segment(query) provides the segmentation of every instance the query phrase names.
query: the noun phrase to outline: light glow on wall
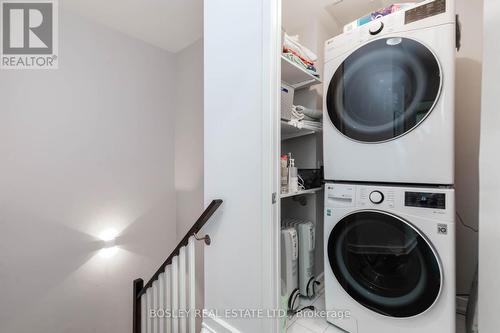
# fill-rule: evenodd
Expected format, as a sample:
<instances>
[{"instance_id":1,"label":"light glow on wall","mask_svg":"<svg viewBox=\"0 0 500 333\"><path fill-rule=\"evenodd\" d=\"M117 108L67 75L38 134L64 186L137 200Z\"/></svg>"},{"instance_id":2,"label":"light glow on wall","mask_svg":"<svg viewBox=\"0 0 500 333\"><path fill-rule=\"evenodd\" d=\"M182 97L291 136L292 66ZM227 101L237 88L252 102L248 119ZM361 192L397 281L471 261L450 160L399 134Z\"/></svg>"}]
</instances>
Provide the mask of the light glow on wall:
<instances>
[{"instance_id":1,"label":"light glow on wall","mask_svg":"<svg viewBox=\"0 0 500 333\"><path fill-rule=\"evenodd\" d=\"M112 246L110 247L106 247L102 249L99 251L99 255L104 258L110 258L114 256L118 251L118 247L116 246Z\"/></svg>"},{"instance_id":2,"label":"light glow on wall","mask_svg":"<svg viewBox=\"0 0 500 333\"><path fill-rule=\"evenodd\" d=\"M99 237L103 240L104 244L104 246L99 252L100 256L104 257L105 258L110 258L114 256L118 251L118 247L115 244L116 237L118 236L118 232L114 229L107 229L101 233Z\"/></svg>"},{"instance_id":3,"label":"light glow on wall","mask_svg":"<svg viewBox=\"0 0 500 333\"><path fill-rule=\"evenodd\" d=\"M106 242L112 241L115 240L118 235L118 231L115 229L105 229L99 236L99 238Z\"/></svg>"}]
</instances>

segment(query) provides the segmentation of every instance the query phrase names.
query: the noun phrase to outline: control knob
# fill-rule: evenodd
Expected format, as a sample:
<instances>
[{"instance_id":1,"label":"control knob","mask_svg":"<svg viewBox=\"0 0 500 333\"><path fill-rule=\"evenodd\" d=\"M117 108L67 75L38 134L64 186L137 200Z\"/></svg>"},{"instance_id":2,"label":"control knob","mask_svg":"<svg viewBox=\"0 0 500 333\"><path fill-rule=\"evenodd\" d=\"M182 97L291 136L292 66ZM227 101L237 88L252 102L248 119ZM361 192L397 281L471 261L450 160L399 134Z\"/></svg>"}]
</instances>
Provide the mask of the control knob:
<instances>
[{"instance_id":1,"label":"control knob","mask_svg":"<svg viewBox=\"0 0 500 333\"><path fill-rule=\"evenodd\" d=\"M370 193L369 198L371 202L375 204L379 204L383 202L384 200L384 196L382 192L378 191L374 191Z\"/></svg>"},{"instance_id":2,"label":"control knob","mask_svg":"<svg viewBox=\"0 0 500 333\"><path fill-rule=\"evenodd\" d=\"M380 21L376 21L372 23L369 28L369 33L372 35L376 35L380 33L384 28L384 23Z\"/></svg>"}]
</instances>

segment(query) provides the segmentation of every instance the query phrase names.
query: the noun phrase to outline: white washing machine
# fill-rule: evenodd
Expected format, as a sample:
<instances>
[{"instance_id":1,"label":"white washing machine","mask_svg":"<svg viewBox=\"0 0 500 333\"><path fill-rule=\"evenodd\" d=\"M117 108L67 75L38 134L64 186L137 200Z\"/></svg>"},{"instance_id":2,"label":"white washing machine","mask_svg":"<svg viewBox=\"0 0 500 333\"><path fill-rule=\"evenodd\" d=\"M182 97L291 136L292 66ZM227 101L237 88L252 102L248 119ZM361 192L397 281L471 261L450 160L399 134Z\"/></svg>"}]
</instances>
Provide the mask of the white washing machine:
<instances>
[{"instance_id":1,"label":"white washing machine","mask_svg":"<svg viewBox=\"0 0 500 333\"><path fill-rule=\"evenodd\" d=\"M450 185L454 183L454 101L456 33L454 0L433 0L422 2L419 6L389 15L329 40L325 43L324 102L324 153L325 179L335 181L357 181L420 184L437 184Z\"/></svg>"},{"instance_id":2,"label":"white washing machine","mask_svg":"<svg viewBox=\"0 0 500 333\"><path fill-rule=\"evenodd\" d=\"M369 185L333 184L326 184L325 199L325 288L326 310L331 312L327 321L350 333L455 333L455 257L454 190L450 188L396 187Z\"/></svg>"}]
</instances>

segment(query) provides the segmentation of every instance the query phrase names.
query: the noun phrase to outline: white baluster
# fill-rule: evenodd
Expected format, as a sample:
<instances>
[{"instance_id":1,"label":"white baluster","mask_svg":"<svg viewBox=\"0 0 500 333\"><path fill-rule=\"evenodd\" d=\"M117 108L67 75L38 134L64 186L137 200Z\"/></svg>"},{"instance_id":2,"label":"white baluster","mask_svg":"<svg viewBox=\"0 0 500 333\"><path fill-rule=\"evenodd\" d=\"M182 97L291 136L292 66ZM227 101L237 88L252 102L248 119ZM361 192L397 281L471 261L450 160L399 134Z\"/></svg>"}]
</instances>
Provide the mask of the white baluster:
<instances>
[{"instance_id":1,"label":"white baluster","mask_svg":"<svg viewBox=\"0 0 500 333\"><path fill-rule=\"evenodd\" d=\"M189 240L187 248L188 256L187 254L188 268L188 289L188 307L189 312L188 323L188 333L196 333L196 319L195 315L196 305L196 246L196 241L193 235Z\"/></svg>"},{"instance_id":2,"label":"white baluster","mask_svg":"<svg viewBox=\"0 0 500 333\"><path fill-rule=\"evenodd\" d=\"M165 289L165 273L161 273L159 276L158 280L159 294L159 309L161 309L161 313L162 315L166 308L165 303L166 292ZM166 333L165 326L165 319L166 318L162 317L158 319L159 323L159 333Z\"/></svg>"},{"instance_id":3,"label":"white baluster","mask_svg":"<svg viewBox=\"0 0 500 333\"><path fill-rule=\"evenodd\" d=\"M152 290L153 296L153 308L156 312L159 306L159 281L157 280L153 282ZM153 333L159 333L159 321L157 316L156 316L152 318L153 324Z\"/></svg>"},{"instance_id":4,"label":"white baluster","mask_svg":"<svg viewBox=\"0 0 500 333\"><path fill-rule=\"evenodd\" d=\"M141 297L141 333L147 333L147 298L146 294L142 294Z\"/></svg>"},{"instance_id":5,"label":"white baluster","mask_svg":"<svg viewBox=\"0 0 500 333\"><path fill-rule=\"evenodd\" d=\"M147 319L147 333L153 333L153 324L152 326L153 320L149 314L150 311L153 307L153 291L151 287L149 288L148 288L146 293L147 299L147 309L146 313Z\"/></svg>"},{"instance_id":6,"label":"white baluster","mask_svg":"<svg viewBox=\"0 0 500 333\"><path fill-rule=\"evenodd\" d=\"M172 333L179 333L179 322L178 318L179 310L179 271L178 256L173 257L171 266L172 268L172 287L171 291L172 301L172 311L173 315L172 322Z\"/></svg>"},{"instance_id":7,"label":"white baluster","mask_svg":"<svg viewBox=\"0 0 500 333\"><path fill-rule=\"evenodd\" d=\"M179 253L179 308L181 316L179 320L179 333L187 333L187 329L186 327L187 321L185 316L185 312L187 308L186 299L187 299L186 290L186 273L187 269L186 264L186 248L181 246Z\"/></svg>"},{"instance_id":8,"label":"white baluster","mask_svg":"<svg viewBox=\"0 0 500 333\"><path fill-rule=\"evenodd\" d=\"M166 267L165 272L165 308L171 313L169 313L171 316L172 308L172 282L171 265L170 265ZM166 328L166 333L173 333L172 330L172 319L167 316L165 320Z\"/></svg>"}]
</instances>

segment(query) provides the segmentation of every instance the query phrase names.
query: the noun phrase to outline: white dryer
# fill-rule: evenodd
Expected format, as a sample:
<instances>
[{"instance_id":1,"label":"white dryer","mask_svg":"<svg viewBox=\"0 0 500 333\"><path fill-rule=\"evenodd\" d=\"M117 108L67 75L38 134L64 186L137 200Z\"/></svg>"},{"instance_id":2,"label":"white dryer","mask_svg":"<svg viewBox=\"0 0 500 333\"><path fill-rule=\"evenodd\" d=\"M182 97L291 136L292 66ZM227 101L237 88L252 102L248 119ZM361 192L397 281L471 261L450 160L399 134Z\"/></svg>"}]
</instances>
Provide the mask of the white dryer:
<instances>
[{"instance_id":1,"label":"white dryer","mask_svg":"<svg viewBox=\"0 0 500 333\"><path fill-rule=\"evenodd\" d=\"M325 199L324 241L325 247L325 294L327 311L344 311L348 316L339 315L329 316L328 321L350 333L455 333L455 257L454 190L450 188L395 187L372 185L326 184Z\"/></svg>"},{"instance_id":2,"label":"white dryer","mask_svg":"<svg viewBox=\"0 0 500 333\"><path fill-rule=\"evenodd\" d=\"M329 40L325 43L324 98L324 153L325 179L335 181L358 181L400 183L438 184L450 185L454 183L454 103L456 30L455 23L455 9L453 0L433 0L423 2L415 7L386 16Z\"/></svg>"}]
</instances>

